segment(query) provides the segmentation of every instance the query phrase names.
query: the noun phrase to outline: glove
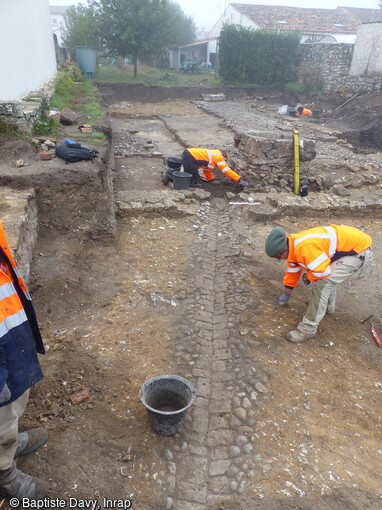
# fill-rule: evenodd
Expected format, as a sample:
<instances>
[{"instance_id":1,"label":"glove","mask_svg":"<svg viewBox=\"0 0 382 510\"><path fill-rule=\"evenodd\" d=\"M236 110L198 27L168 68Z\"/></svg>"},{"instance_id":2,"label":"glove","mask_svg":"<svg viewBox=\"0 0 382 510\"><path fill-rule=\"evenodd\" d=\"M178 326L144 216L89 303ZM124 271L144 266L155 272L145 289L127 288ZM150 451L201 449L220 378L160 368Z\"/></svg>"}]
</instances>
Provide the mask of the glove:
<instances>
[{"instance_id":1,"label":"glove","mask_svg":"<svg viewBox=\"0 0 382 510\"><path fill-rule=\"evenodd\" d=\"M248 185L248 183L242 179L240 178L238 182L238 183L244 187L247 187Z\"/></svg>"},{"instance_id":2,"label":"glove","mask_svg":"<svg viewBox=\"0 0 382 510\"><path fill-rule=\"evenodd\" d=\"M0 404L4 404L3 403L8 401L11 397L11 393L6 383L5 382L4 386L0 392Z\"/></svg>"},{"instance_id":3,"label":"glove","mask_svg":"<svg viewBox=\"0 0 382 510\"><path fill-rule=\"evenodd\" d=\"M304 273L302 277L302 282L303 280L304 285L310 285L311 281L308 279L307 274L308 273Z\"/></svg>"},{"instance_id":4,"label":"glove","mask_svg":"<svg viewBox=\"0 0 382 510\"><path fill-rule=\"evenodd\" d=\"M279 305L283 305L282 306L287 304L291 296L291 295L284 292L279 298L278 303Z\"/></svg>"}]
</instances>

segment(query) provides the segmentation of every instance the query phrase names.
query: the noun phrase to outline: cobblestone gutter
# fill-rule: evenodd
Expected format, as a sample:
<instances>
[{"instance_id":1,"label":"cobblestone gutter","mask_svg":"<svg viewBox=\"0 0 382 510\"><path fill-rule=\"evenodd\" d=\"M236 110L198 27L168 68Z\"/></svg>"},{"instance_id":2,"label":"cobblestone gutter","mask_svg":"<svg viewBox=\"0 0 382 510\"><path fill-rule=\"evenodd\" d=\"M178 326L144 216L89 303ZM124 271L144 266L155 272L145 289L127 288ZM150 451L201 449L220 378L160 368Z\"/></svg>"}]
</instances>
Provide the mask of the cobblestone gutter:
<instances>
[{"instance_id":1,"label":"cobblestone gutter","mask_svg":"<svg viewBox=\"0 0 382 510\"><path fill-rule=\"evenodd\" d=\"M241 251L230 233L229 217L224 200L216 199L211 205L206 203L199 211L202 225L198 240L191 250L190 257L194 266L185 284L184 299L184 313L178 337L174 343L177 366L177 373L181 373L194 384L197 390L197 398L186 419L183 429L167 444L168 448L162 452L168 468L162 471L157 481L161 489L158 503L160 508L190 510L209 510L230 502L239 501L249 479L254 477L253 465L256 460L254 445L257 436L253 432L258 407L269 394L265 386L267 377L259 373L248 353L249 346L244 342L240 325L241 314L251 305L245 274L239 274L234 261Z\"/></svg>"}]
</instances>

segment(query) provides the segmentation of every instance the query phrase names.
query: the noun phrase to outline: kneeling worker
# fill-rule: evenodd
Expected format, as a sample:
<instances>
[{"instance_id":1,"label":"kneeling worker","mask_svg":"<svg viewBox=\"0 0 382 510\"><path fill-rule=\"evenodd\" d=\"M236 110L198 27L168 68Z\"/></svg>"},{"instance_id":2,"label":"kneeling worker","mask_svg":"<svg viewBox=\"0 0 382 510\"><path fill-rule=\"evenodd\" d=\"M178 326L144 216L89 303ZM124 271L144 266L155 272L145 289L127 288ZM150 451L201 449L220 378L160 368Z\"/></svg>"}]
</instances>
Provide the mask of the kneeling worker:
<instances>
[{"instance_id":1,"label":"kneeling worker","mask_svg":"<svg viewBox=\"0 0 382 510\"><path fill-rule=\"evenodd\" d=\"M185 171L192 175L190 186L193 187L198 186L199 178L199 169L201 169L201 173L200 178L204 181L210 182L214 181L212 170L216 167L228 177L245 187L249 184L245 181L229 167L225 160L227 156L225 151L205 149L203 148L187 148L182 155L182 163Z\"/></svg>"},{"instance_id":2,"label":"kneeling worker","mask_svg":"<svg viewBox=\"0 0 382 510\"><path fill-rule=\"evenodd\" d=\"M266 238L265 249L268 256L287 261L287 267L283 282L285 286L284 293L279 297L278 305L286 305L303 272L303 284L308 285L313 282L313 296L303 317L296 330L288 332L286 336L287 340L293 343L300 343L316 336L318 325L326 313L333 314L335 310L336 286L358 271L361 278L371 273L374 267L373 255L371 250L372 238L355 227L340 225L332 225L313 228L294 234L287 235L286 231L280 226L274 228Z\"/></svg>"}]
</instances>

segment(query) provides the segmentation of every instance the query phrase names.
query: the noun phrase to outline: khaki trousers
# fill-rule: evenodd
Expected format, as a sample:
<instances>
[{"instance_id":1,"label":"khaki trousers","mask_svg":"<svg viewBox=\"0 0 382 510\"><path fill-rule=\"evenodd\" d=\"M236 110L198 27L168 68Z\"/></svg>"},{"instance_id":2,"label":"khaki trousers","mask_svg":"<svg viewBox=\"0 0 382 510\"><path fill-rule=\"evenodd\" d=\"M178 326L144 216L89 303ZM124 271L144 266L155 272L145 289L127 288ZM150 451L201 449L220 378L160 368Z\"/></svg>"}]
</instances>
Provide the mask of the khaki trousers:
<instances>
[{"instance_id":1,"label":"khaki trousers","mask_svg":"<svg viewBox=\"0 0 382 510\"><path fill-rule=\"evenodd\" d=\"M312 284L312 297L305 314L297 328L301 332L307 334L316 334L318 326L320 322L326 313L328 306L334 310L336 294L336 288L338 284L342 282L361 269L365 262L366 250L357 255L351 256L346 256L334 262L330 266L332 271L329 277L317 281ZM367 264L370 265L370 273L374 264L370 250L369 250L366 258Z\"/></svg>"},{"instance_id":2,"label":"khaki trousers","mask_svg":"<svg viewBox=\"0 0 382 510\"><path fill-rule=\"evenodd\" d=\"M22 394L19 398L10 404L2 407L0 407L0 471L8 469L12 466L18 443L17 439L18 437L18 421L25 409L29 398L29 389Z\"/></svg>"}]
</instances>

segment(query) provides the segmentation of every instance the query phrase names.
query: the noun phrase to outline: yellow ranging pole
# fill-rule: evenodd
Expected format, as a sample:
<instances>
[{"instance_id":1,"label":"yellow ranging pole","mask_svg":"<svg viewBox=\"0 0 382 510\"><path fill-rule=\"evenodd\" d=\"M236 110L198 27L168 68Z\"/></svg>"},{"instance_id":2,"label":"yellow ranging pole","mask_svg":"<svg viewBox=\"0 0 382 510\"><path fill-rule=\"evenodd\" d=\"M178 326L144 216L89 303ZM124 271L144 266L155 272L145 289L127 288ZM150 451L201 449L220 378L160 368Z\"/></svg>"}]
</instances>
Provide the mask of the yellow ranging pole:
<instances>
[{"instance_id":1,"label":"yellow ranging pole","mask_svg":"<svg viewBox=\"0 0 382 510\"><path fill-rule=\"evenodd\" d=\"M294 129L293 133L294 143L294 194L300 195L300 174L299 153L299 131Z\"/></svg>"}]
</instances>

